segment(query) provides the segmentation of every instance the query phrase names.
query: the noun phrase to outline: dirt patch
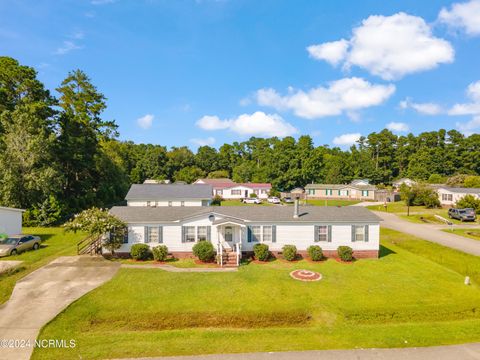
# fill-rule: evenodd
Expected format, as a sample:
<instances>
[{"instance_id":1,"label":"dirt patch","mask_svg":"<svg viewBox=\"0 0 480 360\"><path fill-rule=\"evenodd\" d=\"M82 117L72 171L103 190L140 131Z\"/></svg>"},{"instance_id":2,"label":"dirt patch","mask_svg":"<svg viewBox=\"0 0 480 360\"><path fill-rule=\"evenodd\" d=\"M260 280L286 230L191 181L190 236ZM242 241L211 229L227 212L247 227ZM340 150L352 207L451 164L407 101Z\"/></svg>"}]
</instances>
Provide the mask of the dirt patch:
<instances>
[{"instance_id":1,"label":"dirt patch","mask_svg":"<svg viewBox=\"0 0 480 360\"><path fill-rule=\"evenodd\" d=\"M480 231L468 231L465 233L471 236L480 238Z\"/></svg>"},{"instance_id":2,"label":"dirt patch","mask_svg":"<svg viewBox=\"0 0 480 360\"><path fill-rule=\"evenodd\" d=\"M308 313L301 311L292 311L290 312L254 313L240 313L224 314L197 312L171 313L157 313L137 314L131 318L126 316L104 319L92 318L86 327L86 331L105 326L119 328L130 331L161 330L166 330L192 328L259 328L274 327L297 326L308 325L312 318Z\"/></svg>"}]
</instances>

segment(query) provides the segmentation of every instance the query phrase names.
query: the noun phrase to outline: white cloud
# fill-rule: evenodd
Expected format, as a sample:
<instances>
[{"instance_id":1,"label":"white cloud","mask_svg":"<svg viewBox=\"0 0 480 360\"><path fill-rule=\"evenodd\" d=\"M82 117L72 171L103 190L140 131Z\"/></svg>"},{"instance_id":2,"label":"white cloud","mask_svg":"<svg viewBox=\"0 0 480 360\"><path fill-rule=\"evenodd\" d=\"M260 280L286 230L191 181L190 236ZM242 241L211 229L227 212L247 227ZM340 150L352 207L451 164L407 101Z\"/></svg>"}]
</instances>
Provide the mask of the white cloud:
<instances>
[{"instance_id":1,"label":"white cloud","mask_svg":"<svg viewBox=\"0 0 480 360\"><path fill-rule=\"evenodd\" d=\"M472 101L468 103L460 103L454 104L448 112L449 115L480 115L480 81L472 83L467 87L466 93L467 97Z\"/></svg>"},{"instance_id":2,"label":"white cloud","mask_svg":"<svg viewBox=\"0 0 480 360\"><path fill-rule=\"evenodd\" d=\"M328 42L318 45L312 45L307 47L307 50L311 57L318 60L324 60L335 66L336 65L345 58L348 48L349 44L347 40L341 39L342 40L332 42Z\"/></svg>"},{"instance_id":3,"label":"white cloud","mask_svg":"<svg viewBox=\"0 0 480 360\"><path fill-rule=\"evenodd\" d=\"M210 146L214 144L216 140L212 137L209 137L204 139L200 138L196 138L190 139L191 142L197 145L202 146Z\"/></svg>"},{"instance_id":4,"label":"white cloud","mask_svg":"<svg viewBox=\"0 0 480 360\"><path fill-rule=\"evenodd\" d=\"M332 140L333 144L341 146L349 145L353 145L361 136L361 134L359 133L348 133L336 137Z\"/></svg>"},{"instance_id":5,"label":"white cloud","mask_svg":"<svg viewBox=\"0 0 480 360\"><path fill-rule=\"evenodd\" d=\"M56 49L57 50L53 53L55 54L58 55L64 55L70 52L70 51L82 49L83 47L76 44L75 42L66 40L67 41L64 41L62 46Z\"/></svg>"},{"instance_id":6,"label":"white cloud","mask_svg":"<svg viewBox=\"0 0 480 360\"><path fill-rule=\"evenodd\" d=\"M474 116L469 122L463 123L457 122L456 125L459 130L463 133L468 136L476 132L480 131L480 115L476 115L478 116Z\"/></svg>"},{"instance_id":7,"label":"white cloud","mask_svg":"<svg viewBox=\"0 0 480 360\"><path fill-rule=\"evenodd\" d=\"M431 102L425 103L417 103L410 100L412 99L407 98L399 103L400 108L405 109L411 108L420 113L426 115L436 115L440 114L445 111L443 109L440 105Z\"/></svg>"},{"instance_id":8,"label":"white cloud","mask_svg":"<svg viewBox=\"0 0 480 360\"><path fill-rule=\"evenodd\" d=\"M145 116L141 117L136 120L138 125L143 129L148 129L152 126L154 118L154 115L150 114L146 114Z\"/></svg>"},{"instance_id":9,"label":"white cloud","mask_svg":"<svg viewBox=\"0 0 480 360\"><path fill-rule=\"evenodd\" d=\"M392 131L399 132L405 132L409 131L409 127L408 124L400 122L391 122L386 125L386 128Z\"/></svg>"},{"instance_id":10,"label":"white cloud","mask_svg":"<svg viewBox=\"0 0 480 360\"><path fill-rule=\"evenodd\" d=\"M268 106L272 107L278 110L292 110L297 116L309 119L319 118L329 116L339 115L344 112L348 112L350 116L354 116L355 111L373 106L379 105L388 99L395 91L395 86L391 84L387 85L378 85L372 84L363 79L352 77L330 82L327 87L319 87L311 89L307 92L290 88L287 95L283 96L278 93L273 89L261 89L257 91L256 96L259 105Z\"/></svg>"},{"instance_id":11,"label":"white cloud","mask_svg":"<svg viewBox=\"0 0 480 360\"><path fill-rule=\"evenodd\" d=\"M283 137L295 134L299 131L277 114L268 114L258 111L252 114L243 114L235 118L222 120L216 116L205 116L198 120L196 125L205 130L216 130L227 129L241 135L250 136L274 136Z\"/></svg>"},{"instance_id":12,"label":"white cloud","mask_svg":"<svg viewBox=\"0 0 480 360\"><path fill-rule=\"evenodd\" d=\"M336 52L332 51L337 57L332 56L328 58L324 54L318 58L332 62L332 58L337 62L343 61L344 68L348 69L352 66L358 66L386 80L398 79L408 74L432 69L443 63L451 63L454 59L454 50L448 41L433 36L430 26L420 17L410 15L402 12L389 16L383 16L373 15L362 21L361 25L353 29L353 36L348 40L349 50L344 52L342 60L340 57L341 51ZM324 46L331 49L336 42L314 45L308 48L320 49ZM337 51L341 45L336 45Z\"/></svg>"},{"instance_id":13,"label":"white cloud","mask_svg":"<svg viewBox=\"0 0 480 360\"><path fill-rule=\"evenodd\" d=\"M453 29L460 29L469 35L480 35L480 0L470 0L472 1L461 3L454 3L449 11L447 8L442 8L438 17L438 21L446 24Z\"/></svg>"}]
</instances>

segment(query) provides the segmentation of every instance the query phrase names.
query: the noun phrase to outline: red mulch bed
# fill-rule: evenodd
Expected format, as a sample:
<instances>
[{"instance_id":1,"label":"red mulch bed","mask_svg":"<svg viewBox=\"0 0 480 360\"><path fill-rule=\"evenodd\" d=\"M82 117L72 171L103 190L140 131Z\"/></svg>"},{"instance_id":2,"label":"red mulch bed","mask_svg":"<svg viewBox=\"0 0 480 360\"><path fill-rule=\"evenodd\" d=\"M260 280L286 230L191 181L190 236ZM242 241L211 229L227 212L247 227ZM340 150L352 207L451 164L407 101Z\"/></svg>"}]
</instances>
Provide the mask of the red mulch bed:
<instances>
[{"instance_id":1,"label":"red mulch bed","mask_svg":"<svg viewBox=\"0 0 480 360\"><path fill-rule=\"evenodd\" d=\"M350 264L350 265L354 263L357 260L355 259L351 260L353 261L344 261L339 258L333 258L338 262L344 264Z\"/></svg>"},{"instance_id":2,"label":"red mulch bed","mask_svg":"<svg viewBox=\"0 0 480 360\"><path fill-rule=\"evenodd\" d=\"M327 261L329 259L325 257L323 258L321 259L323 260L315 261L309 258L305 258L305 260L309 262L314 264L323 263Z\"/></svg>"},{"instance_id":3,"label":"red mulch bed","mask_svg":"<svg viewBox=\"0 0 480 360\"><path fill-rule=\"evenodd\" d=\"M318 281L322 279L322 275L320 273L308 270L295 270L290 273L290 275L293 279L307 282L310 281Z\"/></svg>"}]
</instances>

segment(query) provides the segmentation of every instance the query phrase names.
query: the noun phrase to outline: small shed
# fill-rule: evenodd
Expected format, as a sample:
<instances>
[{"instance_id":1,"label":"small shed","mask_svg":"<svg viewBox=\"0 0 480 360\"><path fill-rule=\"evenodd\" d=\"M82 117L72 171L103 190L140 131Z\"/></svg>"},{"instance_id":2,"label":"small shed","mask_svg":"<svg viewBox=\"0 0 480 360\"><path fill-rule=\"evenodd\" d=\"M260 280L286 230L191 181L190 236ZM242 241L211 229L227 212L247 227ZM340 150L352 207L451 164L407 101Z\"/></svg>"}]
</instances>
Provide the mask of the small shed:
<instances>
[{"instance_id":1,"label":"small shed","mask_svg":"<svg viewBox=\"0 0 480 360\"><path fill-rule=\"evenodd\" d=\"M22 215L25 210L21 209L5 207L0 207L0 235L5 234L9 235L20 234L22 233Z\"/></svg>"}]
</instances>

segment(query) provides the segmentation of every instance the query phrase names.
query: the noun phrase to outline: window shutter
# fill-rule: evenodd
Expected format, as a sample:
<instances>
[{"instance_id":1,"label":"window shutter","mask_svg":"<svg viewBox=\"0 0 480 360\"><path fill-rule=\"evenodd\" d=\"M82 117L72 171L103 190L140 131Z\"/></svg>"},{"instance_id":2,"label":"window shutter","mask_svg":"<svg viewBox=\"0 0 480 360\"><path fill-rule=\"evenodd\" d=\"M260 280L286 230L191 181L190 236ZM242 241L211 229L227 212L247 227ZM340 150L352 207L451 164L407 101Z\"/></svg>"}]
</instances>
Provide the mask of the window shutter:
<instances>
[{"instance_id":1,"label":"window shutter","mask_svg":"<svg viewBox=\"0 0 480 360\"><path fill-rule=\"evenodd\" d=\"M355 242L355 225L352 225L351 228L351 241L354 242Z\"/></svg>"},{"instance_id":2,"label":"window shutter","mask_svg":"<svg viewBox=\"0 0 480 360\"><path fill-rule=\"evenodd\" d=\"M148 243L149 242L148 233L148 228L146 225L144 228L144 243Z\"/></svg>"},{"instance_id":3,"label":"window shutter","mask_svg":"<svg viewBox=\"0 0 480 360\"><path fill-rule=\"evenodd\" d=\"M275 243L276 241L276 225L272 225L272 243Z\"/></svg>"},{"instance_id":4,"label":"window shutter","mask_svg":"<svg viewBox=\"0 0 480 360\"><path fill-rule=\"evenodd\" d=\"M318 225L314 225L314 242L319 242L319 227Z\"/></svg>"},{"instance_id":5,"label":"window shutter","mask_svg":"<svg viewBox=\"0 0 480 360\"><path fill-rule=\"evenodd\" d=\"M181 242L184 243L185 243L185 226L182 226L181 231Z\"/></svg>"},{"instance_id":6,"label":"window shutter","mask_svg":"<svg viewBox=\"0 0 480 360\"><path fill-rule=\"evenodd\" d=\"M159 226L158 229L158 239L159 243L163 243L163 226Z\"/></svg>"},{"instance_id":7,"label":"window shutter","mask_svg":"<svg viewBox=\"0 0 480 360\"><path fill-rule=\"evenodd\" d=\"M207 241L211 241L211 226L207 226Z\"/></svg>"},{"instance_id":8,"label":"window shutter","mask_svg":"<svg viewBox=\"0 0 480 360\"><path fill-rule=\"evenodd\" d=\"M365 225L365 233L364 238L365 236L365 242L368 242L369 240L369 225Z\"/></svg>"},{"instance_id":9,"label":"window shutter","mask_svg":"<svg viewBox=\"0 0 480 360\"><path fill-rule=\"evenodd\" d=\"M247 242L252 242L252 230L250 226L248 226L247 229Z\"/></svg>"},{"instance_id":10,"label":"window shutter","mask_svg":"<svg viewBox=\"0 0 480 360\"><path fill-rule=\"evenodd\" d=\"M126 244L128 243L129 237L129 230L127 226L124 230L123 243Z\"/></svg>"},{"instance_id":11,"label":"window shutter","mask_svg":"<svg viewBox=\"0 0 480 360\"><path fill-rule=\"evenodd\" d=\"M328 225L328 237L327 241L330 242L332 241L332 225Z\"/></svg>"}]
</instances>

